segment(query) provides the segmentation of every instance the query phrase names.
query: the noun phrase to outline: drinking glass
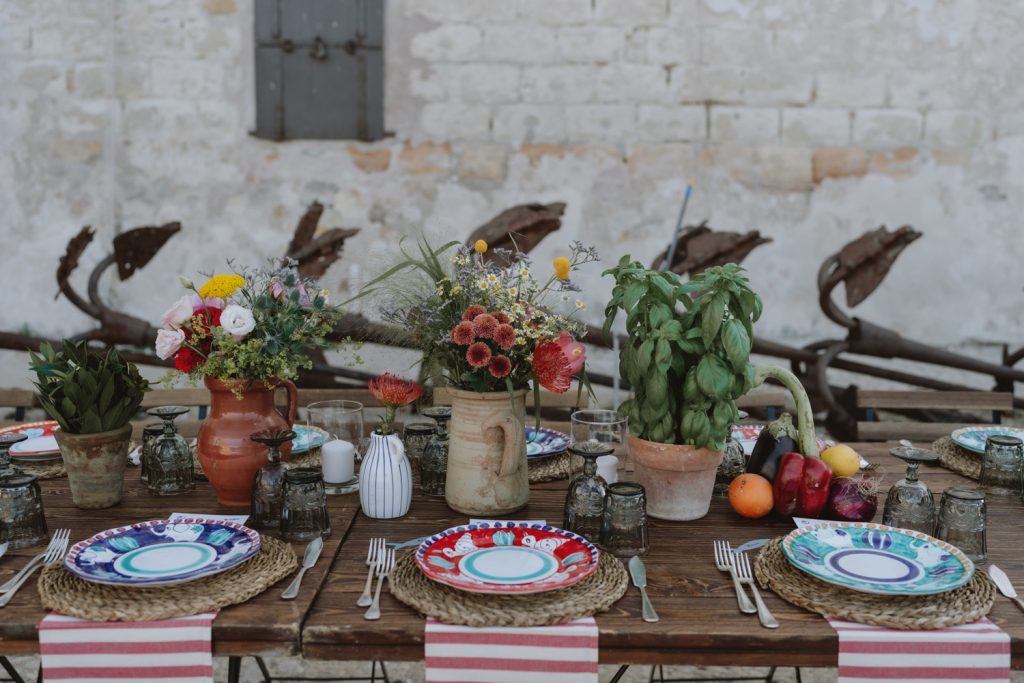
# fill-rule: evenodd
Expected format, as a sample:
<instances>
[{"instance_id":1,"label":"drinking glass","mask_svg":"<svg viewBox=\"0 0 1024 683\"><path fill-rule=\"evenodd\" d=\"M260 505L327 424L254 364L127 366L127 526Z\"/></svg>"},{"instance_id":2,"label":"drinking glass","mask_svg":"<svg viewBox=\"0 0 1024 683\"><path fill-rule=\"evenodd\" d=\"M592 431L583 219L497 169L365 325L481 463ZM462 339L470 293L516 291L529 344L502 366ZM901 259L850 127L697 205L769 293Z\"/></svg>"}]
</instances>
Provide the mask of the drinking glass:
<instances>
[{"instance_id":1,"label":"drinking glass","mask_svg":"<svg viewBox=\"0 0 1024 683\"><path fill-rule=\"evenodd\" d=\"M607 551L617 556L624 557L645 554L649 547L646 507L646 497L644 487L634 482L620 482L607 485L599 544Z\"/></svg>"},{"instance_id":2,"label":"drinking glass","mask_svg":"<svg viewBox=\"0 0 1024 683\"><path fill-rule=\"evenodd\" d=\"M142 443L140 458L140 479L144 482L148 482L148 473L147 454L151 451L156 439L163 433L163 423L152 423L144 426L143 430Z\"/></svg>"},{"instance_id":3,"label":"drinking glass","mask_svg":"<svg viewBox=\"0 0 1024 683\"><path fill-rule=\"evenodd\" d=\"M146 456L147 486L150 493L157 495L174 495L192 491L195 487L193 458L191 449L187 441L176 432L174 421L176 417L189 412L189 408L182 406L162 406L148 410L147 413L164 421L162 434L154 440Z\"/></svg>"},{"instance_id":4,"label":"drinking glass","mask_svg":"<svg viewBox=\"0 0 1024 683\"><path fill-rule=\"evenodd\" d=\"M403 431L403 442L406 454L410 462L414 486L419 485L420 473L420 461L425 449L437 429L434 423L419 422L405 425Z\"/></svg>"},{"instance_id":5,"label":"drinking glass","mask_svg":"<svg viewBox=\"0 0 1024 683\"><path fill-rule=\"evenodd\" d=\"M585 537L593 542L600 540L606 491L608 484L604 478L597 474L598 465L597 461L599 457L612 454L613 448L608 444L593 442L582 442L569 447L569 452L584 459L583 474L572 480L568 489L564 509L563 528Z\"/></svg>"},{"instance_id":6,"label":"drinking glass","mask_svg":"<svg viewBox=\"0 0 1024 683\"><path fill-rule=\"evenodd\" d=\"M12 446L29 438L26 434L15 432L0 434L0 476L4 476L16 474L17 470L12 465L9 451Z\"/></svg>"},{"instance_id":7,"label":"drinking glass","mask_svg":"<svg viewBox=\"0 0 1024 683\"><path fill-rule=\"evenodd\" d=\"M346 400L330 400L313 403L307 406L307 425L320 428L326 431L329 439L337 439L349 442L355 447L357 464L360 461L368 443L368 439L364 438L364 405L356 401ZM358 471L351 485L358 487Z\"/></svg>"},{"instance_id":8,"label":"drinking glass","mask_svg":"<svg viewBox=\"0 0 1024 683\"><path fill-rule=\"evenodd\" d=\"M307 542L318 536L327 537L331 532L326 493L321 473L317 468L294 468L286 471L284 475L283 492L280 526L282 537L289 542Z\"/></svg>"},{"instance_id":9,"label":"drinking glass","mask_svg":"<svg viewBox=\"0 0 1024 683\"><path fill-rule=\"evenodd\" d=\"M295 438L295 432L291 430L265 430L251 435L250 440L267 446L267 461L255 475L251 493L250 521L257 529L280 529L283 488L285 469L281 461L280 447Z\"/></svg>"},{"instance_id":10,"label":"drinking glass","mask_svg":"<svg viewBox=\"0 0 1024 683\"><path fill-rule=\"evenodd\" d=\"M422 414L433 419L437 424L436 430L425 447L420 463L420 488L424 494L432 496L444 496L446 489L447 464L449 449L449 422L451 418L452 410L450 406L436 406L423 409Z\"/></svg>"},{"instance_id":11,"label":"drinking glass","mask_svg":"<svg viewBox=\"0 0 1024 683\"><path fill-rule=\"evenodd\" d=\"M628 459L627 437L629 432L627 417L619 415L618 411L603 409L588 409L574 412L571 416L571 443L595 442L609 444L613 447L613 454L617 456L621 465L625 465ZM583 472L583 459L578 456L571 456L571 476L575 477Z\"/></svg>"},{"instance_id":12,"label":"drinking glass","mask_svg":"<svg viewBox=\"0 0 1024 683\"><path fill-rule=\"evenodd\" d=\"M928 487L918 479L918 470L921 462L933 462L938 460L938 455L932 451L918 448L898 447L889 450L892 455L905 461L907 465L905 476L891 487L886 498L883 514L883 523L890 526L904 528L931 534L935 527L935 506L932 493Z\"/></svg>"},{"instance_id":13,"label":"drinking glass","mask_svg":"<svg viewBox=\"0 0 1024 683\"><path fill-rule=\"evenodd\" d=\"M1002 435L993 435L986 438L985 452L982 459L979 481L979 489L992 496L1020 496L1022 491L1021 483L1022 471L1024 467L1024 443L1020 438Z\"/></svg>"},{"instance_id":14,"label":"drinking glass","mask_svg":"<svg viewBox=\"0 0 1024 683\"><path fill-rule=\"evenodd\" d=\"M48 540L48 531L45 519L41 491L35 475L17 473L0 478L0 528L5 531L0 540L10 543L10 548L17 549L42 544Z\"/></svg>"},{"instance_id":15,"label":"drinking glass","mask_svg":"<svg viewBox=\"0 0 1024 683\"><path fill-rule=\"evenodd\" d=\"M714 491L716 495L726 495L731 482L746 471L746 456L742 444L732 439L732 424L726 436L723 452L723 458L717 470ZM737 411L737 420L743 420L749 415L743 411Z\"/></svg>"},{"instance_id":16,"label":"drinking glass","mask_svg":"<svg viewBox=\"0 0 1024 683\"><path fill-rule=\"evenodd\" d=\"M975 562L985 561L987 557L986 532L986 505L984 493L978 490L964 487L950 487L943 491L934 536L958 547Z\"/></svg>"}]
</instances>

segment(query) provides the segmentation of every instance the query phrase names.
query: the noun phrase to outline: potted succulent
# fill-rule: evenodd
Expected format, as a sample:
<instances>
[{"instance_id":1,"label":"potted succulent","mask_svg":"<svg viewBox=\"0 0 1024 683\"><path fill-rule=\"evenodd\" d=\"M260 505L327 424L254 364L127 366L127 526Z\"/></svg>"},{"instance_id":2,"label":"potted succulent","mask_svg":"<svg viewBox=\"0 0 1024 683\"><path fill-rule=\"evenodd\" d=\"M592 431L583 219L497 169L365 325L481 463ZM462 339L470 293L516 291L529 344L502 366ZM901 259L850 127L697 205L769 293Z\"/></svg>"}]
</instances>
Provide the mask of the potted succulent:
<instances>
[{"instance_id":1,"label":"potted succulent","mask_svg":"<svg viewBox=\"0 0 1024 683\"><path fill-rule=\"evenodd\" d=\"M629 451L635 467L635 477L647 490L649 515L674 520L698 519L707 513L726 437L737 418L736 399L769 377L779 380L795 395L801 432L800 445L804 454L817 455L810 405L798 381L786 369L768 366L756 368L749 363L754 323L761 315L762 303L737 264L710 267L684 284L674 273L651 270L626 256L604 274L614 276L616 283L605 313L604 333L608 336L619 310L625 312L628 341L621 346L619 372L632 386L635 395L618 408L630 421Z\"/></svg>"},{"instance_id":2,"label":"potted succulent","mask_svg":"<svg viewBox=\"0 0 1024 683\"><path fill-rule=\"evenodd\" d=\"M114 348L102 353L90 351L85 341L64 340L59 352L46 343L41 344L39 354L31 353L31 368L37 375L36 386L44 409L60 425L54 434L62 453L74 505L87 509L112 507L121 500L124 474L132 429L130 420L137 413L145 392L149 390L149 382L141 377L135 365L122 359Z\"/></svg>"}]
</instances>

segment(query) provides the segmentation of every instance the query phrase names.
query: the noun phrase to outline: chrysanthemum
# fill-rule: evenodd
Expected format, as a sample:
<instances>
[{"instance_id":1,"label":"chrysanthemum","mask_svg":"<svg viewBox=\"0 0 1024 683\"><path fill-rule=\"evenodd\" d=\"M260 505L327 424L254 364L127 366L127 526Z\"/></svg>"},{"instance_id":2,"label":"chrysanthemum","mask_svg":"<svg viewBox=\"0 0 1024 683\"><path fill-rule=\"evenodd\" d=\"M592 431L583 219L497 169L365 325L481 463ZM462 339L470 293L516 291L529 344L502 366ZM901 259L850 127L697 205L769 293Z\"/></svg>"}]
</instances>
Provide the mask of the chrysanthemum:
<instances>
[{"instance_id":1,"label":"chrysanthemum","mask_svg":"<svg viewBox=\"0 0 1024 683\"><path fill-rule=\"evenodd\" d=\"M462 319L465 321L472 321L479 315L486 313L486 309L483 305L475 304L468 307L465 311Z\"/></svg>"},{"instance_id":2,"label":"chrysanthemum","mask_svg":"<svg viewBox=\"0 0 1024 683\"><path fill-rule=\"evenodd\" d=\"M497 378L504 378L510 374L512 367L510 359L504 355L501 354L492 356L488 365L488 369L491 375Z\"/></svg>"},{"instance_id":3,"label":"chrysanthemum","mask_svg":"<svg viewBox=\"0 0 1024 683\"><path fill-rule=\"evenodd\" d=\"M508 323L499 325L494 334L493 338L500 348L507 350L510 349L515 345L516 339L516 334L514 328L510 325Z\"/></svg>"},{"instance_id":4,"label":"chrysanthemum","mask_svg":"<svg viewBox=\"0 0 1024 683\"><path fill-rule=\"evenodd\" d=\"M483 342L475 342L467 348L466 358L470 365L475 368L481 368L487 366L492 356L491 351L487 344Z\"/></svg>"},{"instance_id":5,"label":"chrysanthemum","mask_svg":"<svg viewBox=\"0 0 1024 683\"><path fill-rule=\"evenodd\" d=\"M492 314L484 313L476 316L472 323L475 335L482 338L487 339L493 338L499 326L498 322Z\"/></svg>"},{"instance_id":6,"label":"chrysanthemum","mask_svg":"<svg viewBox=\"0 0 1024 683\"><path fill-rule=\"evenodd\" d=\"M510 320L509 316L505 313L501 311L496 311L492 313L492 314L499 324L509 324Z\"/></svg>"},{"instance_id":7,"label":"chrysanthemum","mask_svg":"<svg viewBox=\"0 0 1024 683\"><path fill-rule=\"evenodd\" d=\"M473 323L468 321L462 321L451 330L450 337L457 344L463 346L471 344L474 340L475 336Z\"/></svg>"}]
</instances>

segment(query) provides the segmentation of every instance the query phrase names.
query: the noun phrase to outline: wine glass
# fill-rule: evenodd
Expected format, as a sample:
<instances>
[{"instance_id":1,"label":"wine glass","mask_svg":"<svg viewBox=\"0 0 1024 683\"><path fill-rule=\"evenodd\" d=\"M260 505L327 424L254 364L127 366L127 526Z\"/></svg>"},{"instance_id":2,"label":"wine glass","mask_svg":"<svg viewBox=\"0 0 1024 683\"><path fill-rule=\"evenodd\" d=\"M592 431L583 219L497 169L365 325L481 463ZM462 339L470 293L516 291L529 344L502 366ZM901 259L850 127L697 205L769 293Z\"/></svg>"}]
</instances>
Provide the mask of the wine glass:
<instances>
[{"instance_id":1,"label":"wine glass","mask_svg":"<svg viewBox=\"0 0 1024 683\"><path fill-rule=\"evenodd\" d=\"M573 412L571 416L571 444L591 442L610 445L613 449L613 453L618 459L620 468L625 466L628 458L628 449L627 438L629 431L627 417L620 415L616 410L600 409L587 409ZM571 478L581 474L583 470L583 458L573 454Z\"/></svg>"},{"instance_id":2,"label":"wine glass","mask_svg":"<svg viewBox=\"0 0 1024 683\"><path fill-rule=\"evenodd\" d=\"M936 462L939 456L932 451L911 446L901 446L890 449L890 454L905 461L907 465L905 476L891 487L886 498L883 514L883 523L890 526L909 529L929 534L933 532L935 523L936 513L932 492L918 477L919 464L923 462Z\"/></svg>"}]
</instances>

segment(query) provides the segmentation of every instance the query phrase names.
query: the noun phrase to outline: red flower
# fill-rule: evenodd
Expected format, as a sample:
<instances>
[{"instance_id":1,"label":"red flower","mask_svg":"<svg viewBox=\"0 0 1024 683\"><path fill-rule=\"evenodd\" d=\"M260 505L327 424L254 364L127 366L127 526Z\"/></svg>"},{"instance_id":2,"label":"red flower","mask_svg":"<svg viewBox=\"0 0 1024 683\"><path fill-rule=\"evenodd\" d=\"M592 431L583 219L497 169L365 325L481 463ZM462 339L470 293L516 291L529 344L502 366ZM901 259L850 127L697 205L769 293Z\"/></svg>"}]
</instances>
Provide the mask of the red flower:
<instances>
[{"instance_id":1,"label":"red flower","mask_svg":"<svg viewBox=\"0 0 1024 683\"><path fill-rule=\"evenodd\" d=\"M450 336L453 341L458 345L465 346L471 344L475 337L473 323L468 321L462 321L451 331Z\"/></svg>"},{"instance_id":2,"label":"red flower","mask_svg":"<svg viewBox=\"0 0 1024 683\"><path fill-rule=\"evenodd\" d=\"M492 314L498 322L498 323L503 325L510 323L510 319L507 314L501 311L497 311L492 313Z\"/></svg>"},{"instance_id":3,"label":"red flower","mask_svg":"<svg viewBox=\"0 0 1024 683\"><path fill-rule=\"evenodd\" d=\"M487 339L493 338L495 333L498 328L499 324L495 317L487 313L484 313L475 317L472 323L476 336Z\"/></svg>"},{"instance_id":4,"label":"red flower","mask_svg":"<svg viewBox=\"0 0 1024 683\"><path fill-rule=\"evenodd\" d=\"M389 408L398 408L409 404L417 400L422 394L422 387L414 381L405 380L391 373L387 372L375 379L369 380L367 384L371 394Z\"/></svg>"},{"instance_id":5,"label":"red flower","mask_svg":"<svg viewBox=\"0 0 1024 683\"><path fill-rule=\"evenodd\" d=\"M189 372L203 363L205 359L196 351L190 347L186 346L182 346L176 354L174 358L175 366L176 370L183 372Z\"/></svg>"},{"instance_id":6,"label":"red flower","mask_svg":"<svg viewBox=\"0 0 1024 683\"><path fill-rule=\"evenodd\" d=\"M482 342L474 342L467 350L466 358L470 365L475 368L481 368L487 366L491 358L492 354L490 349L486 343Z\"/></svg>"},{"instance_id":7,"label":"red flower","mask_svg":"<svg viewBox=\"0 0 1024 683\"><path fill-rule=\"evenodd\" d=\"M573 376L582 369L585 362L586 352L585 347L581 343L574 341L570 335L563 331L556 342L561 348L569 361Z\"/></svg>"},{"instance_id":8,"label":"red flower","mask_svg":"<svg viewBox=\"0 0 1024 683\"><path fill-rule=\"evenodd\" d=\"M512 348L516 341L516 333L513 327L508 324L500 324L496 331L493 338L496 343L503 349L507 350Z\"/></svg>"},{"instance_id":9,"label":"red flower","mask_svg":"<svg viewBox=\"0 0 1024 683\"><path fill-rule=\"evenodd\" d=\"M510 374L512 367L510 359L507 356L499 354L500 355L494 355L490 360L488 367L490 374L496 378L504 378Z\"/></svg>"},{"instance_id":10,"label":"red flower","mask_svg":"<svg viewBox=\"0 0 1024 683\"><path fill-rule=\"evenodd\" d=\"M483 305L475 304L468 307L463 314L463 321L472 321L479 315L486 313L486 309Z\"/></svg>"},{"instance_id":11,"label":"red flower","mask_svg":"<svg viewBox=\"0 0 1024 683\"><path fill-rule=\"evenodd\" d=\"M532 361L535 380L543 387L555 393L565 393L570 388L573 374L569 360L558 343L553 341L549 341L538 345L534 350Z\"/></svg>"}]
</instances>

